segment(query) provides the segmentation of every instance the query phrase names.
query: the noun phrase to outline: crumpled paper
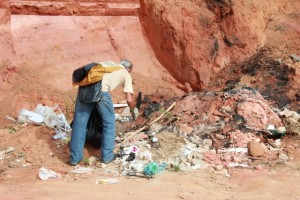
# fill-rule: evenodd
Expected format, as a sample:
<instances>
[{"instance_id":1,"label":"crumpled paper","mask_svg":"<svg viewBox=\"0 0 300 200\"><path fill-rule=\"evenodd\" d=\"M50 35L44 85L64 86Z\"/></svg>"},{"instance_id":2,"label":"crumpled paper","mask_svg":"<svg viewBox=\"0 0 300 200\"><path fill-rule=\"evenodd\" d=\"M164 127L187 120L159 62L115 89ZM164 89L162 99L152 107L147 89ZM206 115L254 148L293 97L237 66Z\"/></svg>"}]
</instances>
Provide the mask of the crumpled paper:
<instances>
[{"instance_id":1,"label":"crumpled paper","mask_svg":"<svg viewBox=\"0 0 300 200\"><path fill-rule=\"evenodd\" d=\"M61 176L60 174L53 171L45 168L43 167L39 169L39 178L42 180L47 180L49 178L60 178Z\"/></svg>"}]
</instances>

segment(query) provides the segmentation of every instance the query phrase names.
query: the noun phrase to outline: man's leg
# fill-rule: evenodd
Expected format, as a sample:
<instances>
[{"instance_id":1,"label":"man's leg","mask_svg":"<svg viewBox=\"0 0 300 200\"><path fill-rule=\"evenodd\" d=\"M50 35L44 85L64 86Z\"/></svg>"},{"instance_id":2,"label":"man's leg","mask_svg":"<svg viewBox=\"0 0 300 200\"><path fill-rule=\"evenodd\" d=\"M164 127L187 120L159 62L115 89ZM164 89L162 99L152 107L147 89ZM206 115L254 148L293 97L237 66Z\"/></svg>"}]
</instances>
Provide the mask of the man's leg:
<instances>
[{"instance_id":1,"label":"man's leg","mask_svg":"<svg viewBox=\"0 0 300 200\"><path fill-rule=\"evenodd\" d=\"M90 115L93 108L96 104L94 103L81 103L77 97L75 108L74 120L73 122L71 139L70 146L70 164L76 164L82 160L83 156L83 149L86 137L86 129L88 120Z\"/></svg>"},{"instance_id":2,"label":"man's leg","mask_svg":"<svg viewBox=\"0 0 300 200\"><path fill-rule=\"evenodd\" d=\"M101 145L102 157L102 161L106 163L111 161L113 159L114 155L113 150L114 152L115 134L115 116L114 109L111 97L109 93L107 92L102 92L101 100L98 102L97 107L102 119L102 126L103 124L102 131L102 138Z\"/></svg>"}]
</instances>

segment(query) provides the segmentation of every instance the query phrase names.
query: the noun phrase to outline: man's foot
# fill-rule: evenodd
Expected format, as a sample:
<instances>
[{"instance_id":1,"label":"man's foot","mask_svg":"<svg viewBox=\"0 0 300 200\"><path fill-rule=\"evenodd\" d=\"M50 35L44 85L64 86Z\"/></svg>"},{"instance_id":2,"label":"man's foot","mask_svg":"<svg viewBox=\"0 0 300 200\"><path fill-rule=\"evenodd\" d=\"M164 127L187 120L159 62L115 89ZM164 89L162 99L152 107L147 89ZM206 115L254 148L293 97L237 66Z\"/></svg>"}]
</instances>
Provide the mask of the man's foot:
<instances>
[{"instance_id":1,"label":"man's foot","mask_svg":"<svg viewBox=\"0 0 300 200\"><path fill-rule=\"evenodd\" d=\"M76 166L80 163L75 163L70 161L66 163L70 166Z\"/></svg>"},{"instance_id":2,"label":"man's foot","mask_svg":"<svg viewBox=\"0 0 300 200\"><path fill-rule=\"evenodd\" d=\"M115 160L117 160L115 159L121 156L118 154L114 154L113 158L109 161L103 161L102 159L102 163L107 164L108 164L114 161Z\"/></svg>"}]
</instances>

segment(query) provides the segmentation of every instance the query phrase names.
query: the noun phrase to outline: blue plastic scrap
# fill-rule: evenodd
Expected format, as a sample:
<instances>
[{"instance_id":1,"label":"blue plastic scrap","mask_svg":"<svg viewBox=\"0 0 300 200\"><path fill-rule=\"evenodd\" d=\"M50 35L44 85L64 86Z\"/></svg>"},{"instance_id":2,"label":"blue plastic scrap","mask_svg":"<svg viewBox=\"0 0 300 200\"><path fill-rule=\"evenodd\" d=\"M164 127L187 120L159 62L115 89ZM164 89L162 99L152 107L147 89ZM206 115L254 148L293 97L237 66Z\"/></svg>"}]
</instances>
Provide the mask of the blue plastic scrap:
<instances>
[{"instance_id":1,"label":"blue plastic scrap","mask_svg":"<svg viewBox=\"0 0 300 200\"><path fill-rule=\"evenodd\" d=\"M156 162L152 162L148 164L144 167L143 172L146 175L152 176L157 174L161 172L162 171L164 171L167 167L167 163L163 163L159 164Z\"/></svg>"}]
</instances>

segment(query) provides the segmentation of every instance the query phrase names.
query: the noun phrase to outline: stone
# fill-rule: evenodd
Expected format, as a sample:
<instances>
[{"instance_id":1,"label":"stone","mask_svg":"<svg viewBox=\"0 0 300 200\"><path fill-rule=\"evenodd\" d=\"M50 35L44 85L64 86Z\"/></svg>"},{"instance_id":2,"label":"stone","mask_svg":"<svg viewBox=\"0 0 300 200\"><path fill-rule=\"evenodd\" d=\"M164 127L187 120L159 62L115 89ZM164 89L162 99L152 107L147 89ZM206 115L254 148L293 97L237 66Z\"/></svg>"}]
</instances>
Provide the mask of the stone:
<instances>
[{"instance_id":1,"label":"stone","mask_svg":"<svg viewBox=\"0 0 300 200\"><path fill-rule=\"evenodd\" d=\"M208 145L210 148L212 146L213 142L211 139L204 139L203 142L204 147L206 145Z\"/></svg>"},{"instance_id":2,"label":"stone","mask_svg":"<svg viewBox=\"0 0 300 200\"><path fill-rule=\"evenodd\" d=\"M199 166L197 165L201 166L204 165L205 162L201 159L199 159L193 158L191 162L192 165L195 166Z\"/></svg>"},{"instance_id":3,"label":"stone","mask_svg":"<svg viewBox=\"0 0 300 200\"><path fill-rule=\"evenodd\" d=\"M157 123L153 123L149 128L149 129L148 133L151 134L155 133L153 134L155 134L159 132L159 130L163 128L163 126L162 125Z\"/></svg>"},{"instance_id":4,"label":"stone","mask_svg":"<svg viewBox=\"0 0 300 200\"><path fill-rule=\"evenodd\" d=\"M216 134L215 136L217 139L224 140L225 138L225 136L220 134Z\"/></svg>"},{"instance_id":5,"label":"stone","mask_svg":"<svg viewBox=\"0 0 300 200\"><path fill-rule=\"evenodd\" d=\"M26 160L27 163L33 163L34 161L34 159L30 157L27 157Z\"/></svg>"},{"instance_id":6,"label":"stone","mask_svg":"<svg viewBox=\"0 0 300 200\"><path fill-rule=\"evenodd\" d=\"M248 150L250 155L254 157L260 157L264 156L265 152L265 150L262 145L258 142L254 141L252 141L248 143Z\"/></svg>"},{"instance_id":7,"label":"stone","mask_svg":"<svg viewBox=\"0 0 300 200\"><path fill-rule=\"evenodd\" d=\"M224 166L222 165L217 165L216 167L215 165L215 170L219 171L223 170Z\"/></svg>"},{"instance_id":8,"label":"stone","mask_svg":"<svg viewBox=\"0 0 300 200\"><path fill-rule=\"evenodd\" d=\"M286 154L282 153L280 153L279 156L279 160L285 162L289 160L289 158Z\"/></svg>"},{"instance_id":9,"label":"stone","mask_svg":"<svg viewBox=\"0 0 300 200\"><path fill-rule=\"evenodd\" d=\"M181 124L179 128L180 130L180 132L187 133L185 134L189 135L193 132L193 128L188 126L187 124Z\"/></svg>"},{"instance_id":10,"label":"stone","mask_svg":"<svg viewBox=\"0 0 300 200\"><path fill-rule=\"evenodd\" d=\"M202 160L204 157L202 153L194 153L193 156L194 159L198 159Z\"/></svg>"},{"instance_id":11,"label":"stone","mask_svg":"<svg viewBox=\"0 0 300 200\"><path fill-rule=\"evenodd\" d=\"M257 170L263 170L263 166L261 165L256 165L255 168Z\"/></svg>"},{"instance_id":12,"label":"stone","mask_svg":"<svg viewBox=\"0 0 300 200\"><path fill-rule=\"evenodd\" d=\"M186 165L187 164L181 163L179 166L180 170L186 172L187 171L191 171L191 167Z\"/></svg>"},{"instance_id":13,"label":"stone","mask_svg":"<svg viewBox=\"0 0 300 200\"><path fill-rule=\"evenodd\" d=\"M295 61L299 62L300 61L300 57L294 54L291 54L290 57Z\"/></svg>"}]
</instances>

